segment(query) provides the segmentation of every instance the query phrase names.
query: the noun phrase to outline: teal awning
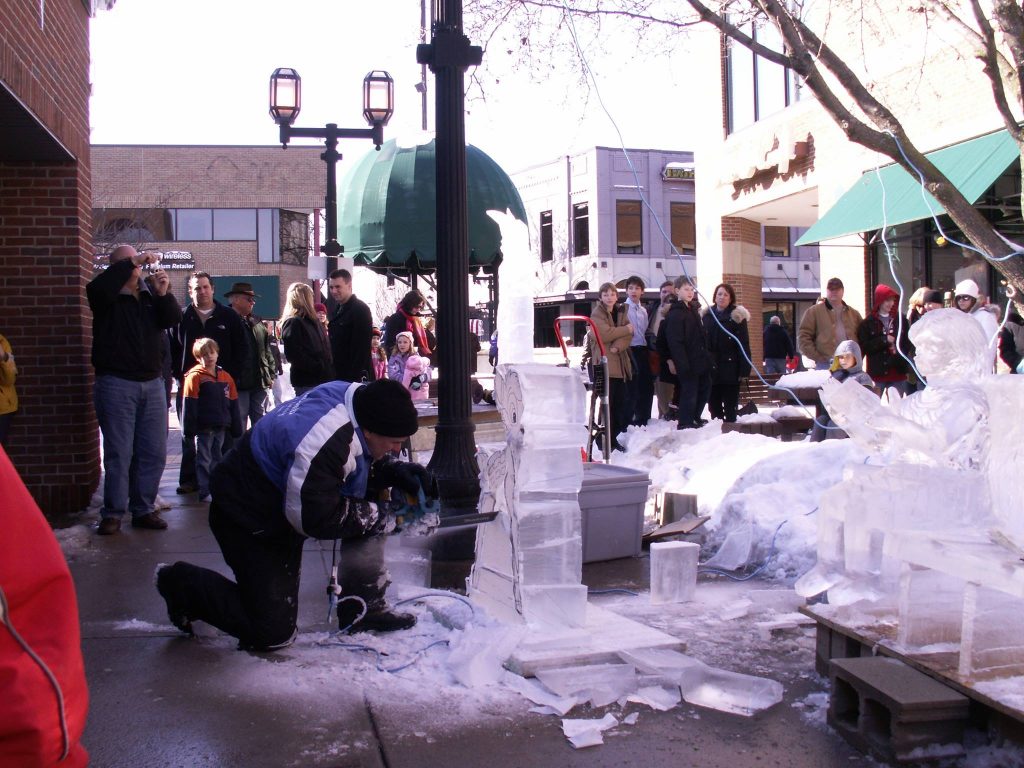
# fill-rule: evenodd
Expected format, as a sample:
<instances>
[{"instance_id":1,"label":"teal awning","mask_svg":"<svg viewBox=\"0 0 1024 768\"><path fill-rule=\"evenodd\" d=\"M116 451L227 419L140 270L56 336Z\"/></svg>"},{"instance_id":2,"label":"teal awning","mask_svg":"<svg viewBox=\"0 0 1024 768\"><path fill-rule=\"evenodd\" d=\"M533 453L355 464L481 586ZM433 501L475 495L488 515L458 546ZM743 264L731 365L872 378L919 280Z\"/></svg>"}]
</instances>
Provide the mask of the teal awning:
<instances>
[{"instance_id":1,"label":"teal awning","mask_svg":"<svg viewBox=\"0 0 1024 768\"><path fill-rule=\"evenodd\" d=\"M377 151L370 151L356 164L342 182L339 194L339 241L355 262L379 271L422 274L434 271L436 264L436 175L435 142L400 148L394 140L389 140ZM501 259L501 235L497 224L486 214L487 210L509 210L519 221L526 222L526 212L519 194L508 175L484 152L469 144L466 149L468 221L471 270L496 268Z\"/></svg>"},{"instance_id":2,"label":"teal awning","mask_svg":"<svg viewBox=\"0 0 1024 768\"><path fill-rule=\"evenodd\" d=\"M923 191L918 179L899 166L895 164L866 172L795 244L806 245L846 235L880 229L943 214L945 210L931 195ZM961 192L973 204L1014 161L1020 162L1020 148L1005 130L928 153L927 157Z\"/></svg>"}]
</instances>

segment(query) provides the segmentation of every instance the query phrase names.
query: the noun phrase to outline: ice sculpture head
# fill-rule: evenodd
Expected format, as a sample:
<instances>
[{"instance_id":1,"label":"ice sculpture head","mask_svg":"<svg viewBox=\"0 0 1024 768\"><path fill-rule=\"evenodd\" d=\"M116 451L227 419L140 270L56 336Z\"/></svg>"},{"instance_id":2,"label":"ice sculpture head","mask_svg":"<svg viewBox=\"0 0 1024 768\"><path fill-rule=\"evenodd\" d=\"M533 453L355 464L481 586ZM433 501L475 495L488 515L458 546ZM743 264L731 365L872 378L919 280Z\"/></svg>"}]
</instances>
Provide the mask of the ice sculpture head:
<instances>
[{"instance_id":1,"label":"ice sculpture head","mask_svg":"<svg viewBox=\"0 0 1024 768\"><path fill-rule=\"evenodd\" d=\"M909 337L916 349L915 363L920 372L927 378L934 375L942 377L977 377L986 374L991 367L985 334L980 324L971 316L955 309L938 309L927 312L910 328Z\"/></svg>"}]
</instances>

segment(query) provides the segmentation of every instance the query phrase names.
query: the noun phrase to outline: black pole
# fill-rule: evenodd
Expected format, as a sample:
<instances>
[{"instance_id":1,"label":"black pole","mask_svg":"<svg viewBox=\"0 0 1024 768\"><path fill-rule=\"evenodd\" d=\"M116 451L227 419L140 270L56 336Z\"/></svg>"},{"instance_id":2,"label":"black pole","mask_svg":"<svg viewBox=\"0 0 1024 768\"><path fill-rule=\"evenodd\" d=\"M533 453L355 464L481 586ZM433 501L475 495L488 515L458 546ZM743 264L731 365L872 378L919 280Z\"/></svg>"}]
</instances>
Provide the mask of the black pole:
<instances>
[{"instance_id":1,"label":"black pole","mask_svg":"<svg viewBox=\"0 0 1024 768\"><path fill-rule=\"evenodd\" d=\"M482 59L482 48L471 45L463 33L461 0L435 0L438 11L432 27L431 44L418 46L417 62L427 64L435 75L437 271L438 307L437 336L440 341L438 351L438 419L435 448L428 467L438 476L443 516L474 514L477 509L480 492L471 409L470 354L468 315L469 248L464 100L464 74L467 67L478 65Z\"/></svg>"},{"instance_id":2,"label":"black pole","mask_svg":"<svg viewBox=\"0 0 1024 768\"><path fill-rule=\"evenodd\" d=\"M341 157L337 150L338 140L337 124L327 124L325 142L326 150L321 156L327 167L327 177L325 202L326 224L326 242L322 245L320 250L324 254L326 263L326 278L337 268L337 256L343 252L343 248L337 240L337 199L336 166Z\"/></svg>"}]
</instances>

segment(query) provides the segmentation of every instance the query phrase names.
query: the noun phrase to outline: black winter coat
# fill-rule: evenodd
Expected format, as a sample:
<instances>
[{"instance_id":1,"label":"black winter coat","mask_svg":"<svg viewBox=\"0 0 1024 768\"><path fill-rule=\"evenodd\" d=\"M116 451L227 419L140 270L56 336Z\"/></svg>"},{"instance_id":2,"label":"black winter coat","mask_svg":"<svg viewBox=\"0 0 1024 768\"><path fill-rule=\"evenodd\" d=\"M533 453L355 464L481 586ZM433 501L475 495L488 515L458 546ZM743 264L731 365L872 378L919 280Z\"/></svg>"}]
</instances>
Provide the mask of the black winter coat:
<instances>
[{"instance_id":1,"label":"black winter coat","mask_svg":"<svg viewBox=\"0 0 1024 768\"><path fill-rule=\"evenodd\" d=\"M358 382L364 378L368 381L374 380L374 370L371 357L372 317L369 307L353 294L345 303L338 305L329 325L329 336L334 369L334 378L341 381Z\"/></svg>"},{"instance_id":2,"label":"black winter coat","mask_svg":"<svg viewBox=\"0 0 1024 768\"><path fill-rule=\"evenodd\" d=\"M291 365L290 373L292 387L314 387L333 379L333 370L329 343L322 330L319 319L294 316L286 319L281 326L281 334L285 355Z\"/></svg>"},{"instance_id":3,"label":"black winter coat","mask_svg":"<svg viewBox=\"0 0 1024 768\"><path fill-rule=\"evenodd\" d=\"M865 362L865 371L875 383L885 383L902 380L906 375L908 367L905 361L898 351L890 351L882 321L876 312L872 312L858 326L857 337ZM913 357L915 351L907 336L910 321L896 314L892 314L893 335L897 337L897 346L909 357ZM896 327L901 324L901 333Z\"/></svg>"},{"instance_id":4,"label":"black winter coat","mask_svg":"<svg viewBox=\"0 0 1024 768\"><path fill-rule=\"evenodd\" d=\"M770 324L764 329L763 336L763 352L765 359L778 359L792 356L794 352L793 342L785 328L780 325Z\"/></svg>"},{"instance_id":5,"label":"black winter coat","mask_svg":"<svg viewBox=\"0 0 1024 768\"><path fill-rule=\"evenodd\" d=\"M705 332L698 310L679 300L671 306L659 330L664 329L664 345L659 345L659 352L662 358L662 381L673 381L667 369L667 361L671 358L676 368L677 376L698 377L709 372L711 368L711 358L708 352Z\"/></svg>"},{"instance_id":6,"label":"black winter coat","mask_svg":"<svg viewBox=\"0 0 1024 768\"><path fill-rule=\"evenodd\" d=\"M131 276L134 266L130 259L123 259L102 272L86 285L86 292L90 308L93 313L93 331L92 362L97 375L110 375L133 381L149 381L161 376L163 368L161 356L163 330L174 326L181 318L181 311L175 297L168 291L162 298L142 288L137 296L119 293Z\"/></svg>"},{"instance_id":7,"label":"black winter coat","mask_svg":"<svg viewBox=\"0 0 1024 768\"><path fill-rule=\"evenodd\" d=\"M720 312L714 307L705 312L702 319L708 342L708 348L713 364L712 380L716 383L735 384L741 379L749 375L751 369L748 324L750 313L742 306L731 305ZM738 347L736 342L726 331L739 339L742 349ZM718 323L713 315L717 315Z\"/></svg>"},{"instance_id":8,"label":"black winter coat","mask_svg":"<svg viewBox=\"0 0 1024 768\"><path fill-rule=\"evenodd\" d=\"M181 321L171 336L172 367L175 378L182 382L185 374L200 361L193 356L192 347L198 338L210 338L217 342L219 349L218 363L236 382L241 379L248 361L249 351L248 333L240 316L231 308L214 301L214 310L204 324L200 319L194 305L189 305L183 313Z\"/></svg>"}]
</instances>

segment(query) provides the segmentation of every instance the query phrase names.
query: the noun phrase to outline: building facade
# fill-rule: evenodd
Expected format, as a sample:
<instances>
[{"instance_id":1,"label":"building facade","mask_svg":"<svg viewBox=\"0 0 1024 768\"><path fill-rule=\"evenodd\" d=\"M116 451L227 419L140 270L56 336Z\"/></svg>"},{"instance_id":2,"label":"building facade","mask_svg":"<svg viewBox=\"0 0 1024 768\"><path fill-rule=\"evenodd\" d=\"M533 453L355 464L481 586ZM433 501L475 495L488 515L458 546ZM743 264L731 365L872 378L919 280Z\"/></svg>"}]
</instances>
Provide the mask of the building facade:
<instances>
[{"instance_id":1,"label":"building facade","mask_svg":"<svg viewBox=\"0 0 1024 768\"><path fill-rule=\"evenodd\" d=\"M97 7L109 7L113 2L63 0L35 3L0 0L0 332L11 342L19 373L16 385L20 404L5 449L42 510L54 515L85 508L100 476L98 424L92 409L91 322L83 288L92 275L91 256L89 118L89 18Z\"/></svg>"},{"instance_id":2,"label":"building facade","mask_svg":"<svg viewBox=\"0 0 1024 768\"><path fill-rule=\"evenodd\" d=\"M318 147L222 146L93 145L92 150L93 184L92 209L97 269L104 267L105 257L113 246L123 242L162 253L161 265L170 272L172 290L184 306L188 301L187 279L193 270L203 270L215 277L215 294L220 301L234 280L253 281L260 296L255 311L266 319L278 318L289 283L323 277L323 258L314 255L319 245L318 211L323 207L325 167Z\"/></svg>"},{"instance_id":3,"label":"building facade","mask_svg":"<svg viewBox=\"0 0 1024 768\"><path fill-rule=\"evenodd\" d=\"M709 27L694 35L692 42L716 77L700 78L700 109L693 111L701 129L696 154L698 276L703 286L725 279L737 285L744 301L757 318L747 287L779 275L799 282L815 269L811 265L797 267L803 243L818 243L821 284L834 275L845 281L845 300L863 313L869 310L873 286L880 281L910 293L921 285L950 292L957 281L971 276L994 302L1001 299L1001 287L995 271L977 255L938 236L938 228L927 212L902 213L892 161L851 142L792 73L728 40ZM860 15L843 17L851 9L834 5L808 10L813 29L827 30L824 39L898 117L921 151L949 149L970 155L973 141L1003 127L980 67L973 67L968 37L951 23L921 14L887 14L882 18ZM1020 154L1009 153L1017 162L982 157L968 165L990 172L976 206L1004 218L1006 234L1020 236ZM767 23L744 28L760 43L781 51L777 32ZM811 226L833 211L850 226ZM851 201L855 186L876 184L875 192ZM920 198L920 187L910 182L906 200L915 204ZM812 302L796 302L794 323ZM947 233L957 234L946 216L938 220ZM767 291L761 309L771 310ZM941 37L943 45L929 44Z\"/></svg>"},{"instance_id":4,"label":"building facade","mask_svg":"<svg viewBox=\"0 0 1024 768\"><path fill-rule=\"evenodd\" d=\"M697 279L702 260L721 260L698 246L699 206L695 202L694 152L595 147L585 152L529 168L513 176L528 211L532 247L539 264L536 289L537 344L553 345L553 319L560 314L589 314L598 287L607 280L622 287L629 275L640 275L653 297L661 283L684 274ZM763 223L731 222L737 236L751 242L750 257L758 260L757 274L724 276L735 285L740 299L753 313L780 314L792 333L798 309L813 303L820 290L817 246L795 246L796 239L807 229L776 226L770 221ZM722 277L698 285L710 290Z\"/></svg>"},{"instance_id":5,"label":"building facade","mask_svg":"<svg viewBox=\"0 0 1024 768\"><path fill-rule=\"evenodd\" d=\"M684 273L694 275L696 241L694 204L693 153L674 151L596 147L511 174L527 210L532 252L538 266L534 288L536 345L555 345L553 319L560 314L589 314L599 285L609 281L622 286L629 275L638 275L655 294L661 282Z\"/></svg>"}]
</instances>

